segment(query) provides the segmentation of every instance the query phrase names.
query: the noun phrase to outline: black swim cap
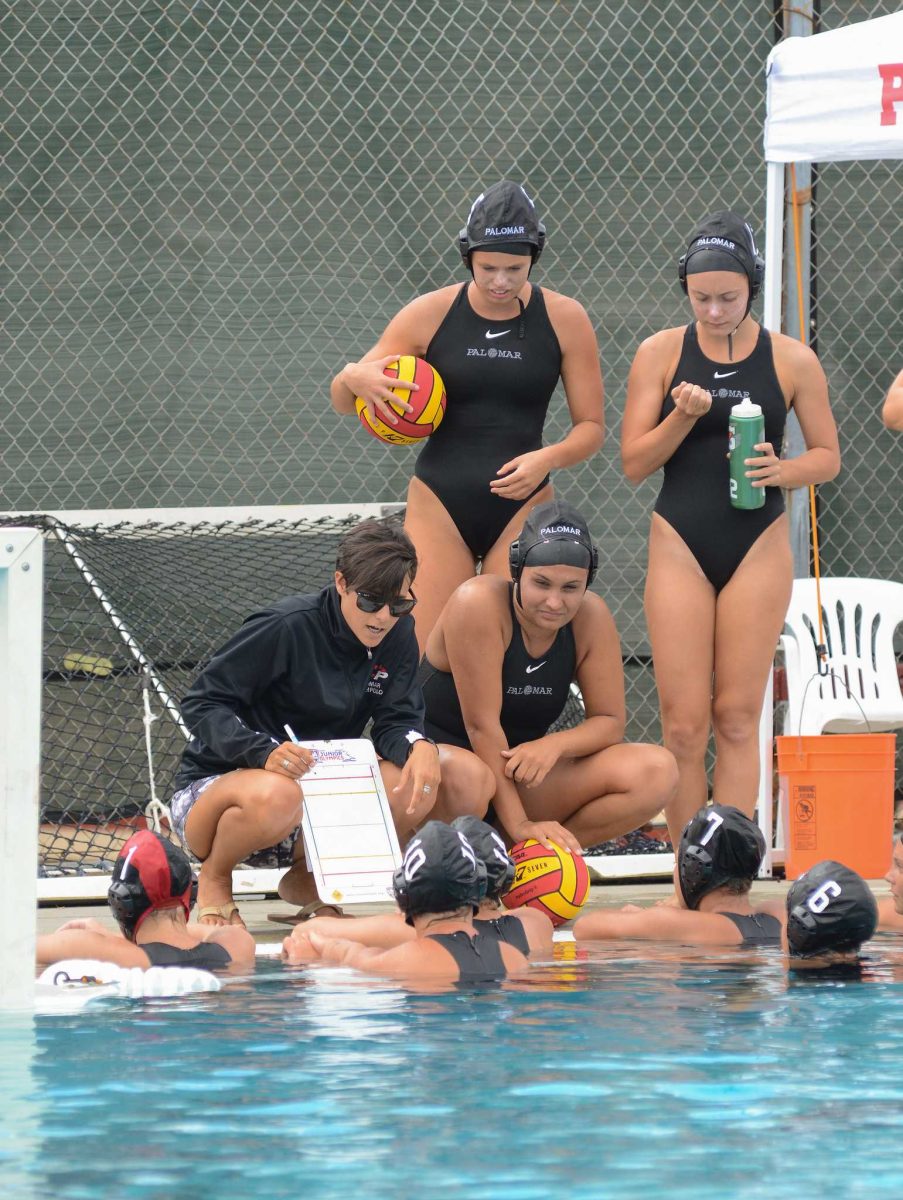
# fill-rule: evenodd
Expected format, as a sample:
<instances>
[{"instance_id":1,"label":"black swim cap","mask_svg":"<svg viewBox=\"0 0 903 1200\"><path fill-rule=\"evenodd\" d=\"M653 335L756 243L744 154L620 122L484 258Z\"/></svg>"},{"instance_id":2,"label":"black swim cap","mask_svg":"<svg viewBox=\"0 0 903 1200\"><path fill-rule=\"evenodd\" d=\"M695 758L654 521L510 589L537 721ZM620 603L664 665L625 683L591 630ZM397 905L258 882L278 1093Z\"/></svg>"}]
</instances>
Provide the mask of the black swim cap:
<instances>
[{"instance_id":1,"label":"black swim cap","mask_svg":"<svg viewBox=\"0 0 903 1200\"><path fill-rule=\"evenodd\" d=\"M758 252L751 226L738 214L727 209L706 217L693 232L686 251L679 261L678 268L679 280L684 292L688 292L686 276L707 271L719 270L743 273L751 284L747 310L760 291L764 276L765 264Z\"/></svg>"},{"instance_id":2,"label":"black swim cap","mask_svg":"<svg viewBox=\"0 0 903 1200\"><path fill-rule=\"evenodd\" d=\"M108 894L108 904L124 935L133 942L142 922L152 911L182 906L187 919L190 911L193 877L190 863L184 852L176 845L151 830L143 830L133 835L123 846L114 867Z\"/></svg>"},{"instance_id":3,"label":"black swim cap","mask_svg":"<svg viewBox=\"0 0 903 1200\"><path fill-rule=\"evenodd\" d=\"M453 821L451 827L463 833L487 871L487 895L492 899L496 899L509 890L515 876L515 863L508 853L504 841L495 829L487 823L474 816L462 816Z\"/></svg>"},{"instance_id":4,"label":"black swim cap","mask_svg":"<svg viewBox=\"0 0 903 1200\"><path fill-rule=\"evenodd\" d=\"M470 254L474 249L495 250L502 253L516 254L529 253L534 263L539 259L545 240L545 227L538 218L533 202L522 186L508 180L502 180L482 192L472 204L466 225L459 233L459 248L466 266L470 267ZM514 247L526 246L526 251Z\"/></svg>"},{"instance_id":5,"label":"black swim cap","mask_svg":"<svg viewBox=\"0 0 903 1200\"><path fill-rule=\"evenodd\" d=\"M809 957L831 952L854 952L875 933L878 919L877 903L869 887L859 874L839 862L828 860L814 866L793 883L787 894L787 937L790 953L796 957Z\"/></svg>"},{"instance_id":6,"label":"black swim cap","mask_svg":"<svg viewBox=\"0 0 903 1200\"><path fill-rule=\"evenodd\" d=\"M718 888L735 881L746 881L755 878L765 852L765 840L757 824L735 807L715 804L701 809L687 824L682 834L678 852L678 883L685 903L689 909L697 909L703 897Z\"/></svg>"},{"instance_id":7,"label":"black swim cap","mask_svg":"<svg viewBox=\"0 0 903 1200\"><path fill-rule=\"evenodd\" d=\"M509 548L509 565L513 581L518 584L525 565L568 565L586 568L588 572L587 587L591 584L598 568L598 555L584 518L575 507L563 500L556 499L534 507L529 513L518 538Z\"/></svg>"},{"instance_id":8,"label":"black swim cap","mask_svg":"<svg viewBox=\"0 0 903 1200\"><path fill-rule=\"evenodd\" d=\"M426 913L446 913L468 905L476 912L486 891L486 870L463 833L436 819L427 823L407 846L402 864L393 875L393 887L397 902L408 924L413 924L413 917Z\"/></svg>"}]
</instances>

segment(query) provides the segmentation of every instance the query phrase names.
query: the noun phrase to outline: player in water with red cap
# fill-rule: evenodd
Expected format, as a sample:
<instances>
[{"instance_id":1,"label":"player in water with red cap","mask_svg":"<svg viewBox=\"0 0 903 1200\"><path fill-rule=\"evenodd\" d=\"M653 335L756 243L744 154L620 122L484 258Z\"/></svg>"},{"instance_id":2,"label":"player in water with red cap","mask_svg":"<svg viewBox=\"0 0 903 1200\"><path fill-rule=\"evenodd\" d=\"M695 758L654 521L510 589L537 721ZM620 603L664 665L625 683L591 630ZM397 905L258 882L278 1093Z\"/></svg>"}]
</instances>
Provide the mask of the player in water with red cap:
<instances>
[{"instance_id":1,"label":"player in water with red cap","mask_svg":"<svg viewBox=\"0 0 903 1200\"><path fill-rule=\"evenodd\" d=\"M72 919L53 933L37 937L37 961L44 965L70 958L86 958L109 962L125 967L182 966L212 970L253 966L255 955L254 939L242 926L188 925L194 881L188 858L179 847L150 830L142 830L126 841L115 863L107 901L122 933L115 933L93 918Z\"/></svg>"}]
</instances>

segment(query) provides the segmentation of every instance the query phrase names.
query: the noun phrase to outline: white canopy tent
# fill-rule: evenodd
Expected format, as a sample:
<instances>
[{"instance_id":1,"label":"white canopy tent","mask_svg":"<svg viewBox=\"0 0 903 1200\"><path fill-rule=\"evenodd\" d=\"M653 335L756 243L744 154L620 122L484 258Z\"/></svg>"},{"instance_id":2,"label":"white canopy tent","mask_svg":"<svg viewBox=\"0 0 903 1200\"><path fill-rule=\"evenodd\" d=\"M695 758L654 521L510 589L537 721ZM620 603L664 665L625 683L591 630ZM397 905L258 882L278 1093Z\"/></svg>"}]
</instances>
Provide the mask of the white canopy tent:
<instances>
[{"instance_id":1,"label":"white canopy tent","mask_svg":"<svg viewBox=\"0 0 903 1200\"><path fill-rule=\"evenodd\" d=\"M784 164L890 158L903 159L903 11L813 36L788 38L774 47L767 61L767 105L764 145L767 166L764 322L769 329L781 329L784 180Z\"/></svg>"},{"instance_id":2,"label":"white canopy tent","mask_svg":"<svg viewBox=\"0 0 903 1200\"><path fill-rule=\"evenodd\" d=\"M874 159L903 159L903 11L807 37L789 37L771 51L766 66L767 89L764 146L767 173L764 306L764 325L779 332L782 322L785 189L785 164L794 163L833 162ZM760 783L758 805L759 821L769 847L761 873L771 875L771 783L773 732L773 695L769 683L760 726Z\"/></svg>"}]
</instances>

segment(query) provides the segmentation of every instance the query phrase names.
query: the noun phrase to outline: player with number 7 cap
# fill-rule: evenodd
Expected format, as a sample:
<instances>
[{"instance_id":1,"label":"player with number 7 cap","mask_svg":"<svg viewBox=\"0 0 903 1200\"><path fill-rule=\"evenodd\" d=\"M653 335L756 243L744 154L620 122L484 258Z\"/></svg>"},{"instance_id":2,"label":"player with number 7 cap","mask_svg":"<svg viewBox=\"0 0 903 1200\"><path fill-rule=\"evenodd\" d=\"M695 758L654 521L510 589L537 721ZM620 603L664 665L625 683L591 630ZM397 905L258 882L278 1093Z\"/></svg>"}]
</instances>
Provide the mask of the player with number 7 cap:
<instances>
[{"instance_id":1,"label":"player with number 7 cap","mask_svg":"<svg viewBox=\"0 0 903 1200\"><path fill-rule=\"evenodd\" d=\"M765 850L764 838L756 823L735 807L715 804L701 809L684 828L678 848L675 875L680 907L657 906L642 908L631 904L620 910L592 912L580 917L573 928L577 940L636 939L694 944L718 944L745 947L780 946L784 922L784 905L777 899L752 906L749 893L756 878Z\"/></svg>"}]
</instances>

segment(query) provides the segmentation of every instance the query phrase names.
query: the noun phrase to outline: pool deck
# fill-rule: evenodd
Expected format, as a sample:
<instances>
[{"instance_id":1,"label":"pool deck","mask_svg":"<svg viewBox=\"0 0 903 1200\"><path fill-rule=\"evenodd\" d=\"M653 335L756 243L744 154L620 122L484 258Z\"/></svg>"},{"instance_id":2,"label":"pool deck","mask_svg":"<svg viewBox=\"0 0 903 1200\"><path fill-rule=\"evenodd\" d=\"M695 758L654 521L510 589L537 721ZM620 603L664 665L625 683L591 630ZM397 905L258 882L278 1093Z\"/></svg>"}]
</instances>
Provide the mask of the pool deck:
<instances>
[{"instance_id":1,"label":"pool deck","mask_svg":"<svg viewBox=\"0 0 903 1200\"><path fill-rule=\"evenodd\" d=\"M625 904L651 904L670 895L673 889L669 882L659 881L626 880L621 882L593 883L584 912L596 908L617 908ZM268 914L279 912L291 913L293 908L277 898L243 899L239 901L240 910L249 930L258 942L278 942L288 934L291 927L269 921ZM94 917L115 930L116 924L104 903L87 905L45 905L38 908L37 929L39 933L51 932L66 921L80 917ZM762 880L753 885L752 901L784 896L789 885L782 880ZM354 907L358 915L393 911L393 905L368 904ZM871 886L877 898L889 894L889 888L885 880L871 880Z\"/></svg>"}]
</instances>

